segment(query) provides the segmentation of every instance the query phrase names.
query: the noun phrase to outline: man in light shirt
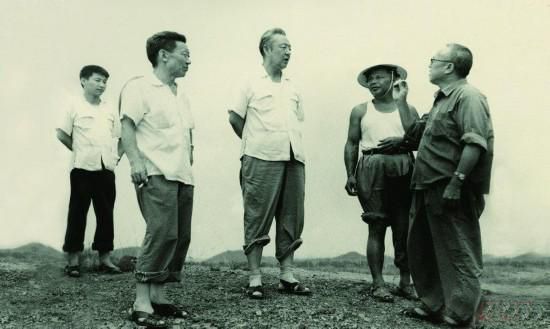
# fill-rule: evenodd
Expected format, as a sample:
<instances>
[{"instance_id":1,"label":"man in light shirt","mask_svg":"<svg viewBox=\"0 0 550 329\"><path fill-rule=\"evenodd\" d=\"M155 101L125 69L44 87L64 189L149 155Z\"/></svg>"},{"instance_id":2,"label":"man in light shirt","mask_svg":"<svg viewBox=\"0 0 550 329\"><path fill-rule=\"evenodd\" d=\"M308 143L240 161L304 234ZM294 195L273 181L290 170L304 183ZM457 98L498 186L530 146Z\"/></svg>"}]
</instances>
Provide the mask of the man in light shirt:
<instances>
[{"instance_id":1,"label":"man in light shirt","mask_svg":"<svg viewBox=\"0 0 550 329\"><path fill-rule=\"evenodd\" d=\"M301 235L304 222L304 188L305 182L304 153L302 135L304 116L301 97L292 82L283 72L289 61L291 53L291 46L284 31L278 28L267 30L261 37L259 49L263 59L263 68L246 83L238 94L236 100L229 109L229 121L238 137L242 139L241 158L241 183L244 205L244 251L247 257L250 272L248 290L248 296L259 299L264 297L260 267L263 247L270 242L269 232L273 219L276 218L276 257L280 264L280 276L279 291L289 293L307 295L311 293L310 289L297 281L292 272L294 252L302 243Z\"/></svg>"},{"instance_id":2,"label":"man in light shirt","mask_svg":"<svg viewBox=\"0 0 550 329\"><path fill-rule=\"evenodd\" d=\"M155 34L148 39L146 45L147 56L153 67L152 73L132 79L125 86L121 94L122 141L131 167L131 177L134 184L140 209L146 224L146 232L136 266L135 276L137 280L136 297L131 315L132 320L138 325L154 328L166 327L166 323L153 315L183 317L187 314L167 299L164 289L165 283L181 281L181 273L190 242L194 181L191 168L192 162L192 131L194 124L188 101L183 89L174 79L185 76L191 62L185 35L174 32L165 31Z\"/></svg>"},{"instance_id":3,"label":"man in light shirt","mask_svg":"<svg viewBox=\"0 0 550 329\"><path fill-rule=\"evenodd\" d=\"M88 210L92 201L97 223L92 249L99 251L100 267L104 270L111 273L121 273L120 269L113 264L110 259L110 253L113 249L114 230L113 225L113 211L116 193L114 170L119 158L117 147L120 134L120 123L118 119L118 114L113 106L101 100L101 96L105 90L109 74L104 68L94 65L89 65L82 68L80 72L80 80L83 91L82 95L69 100L60 126L56 130L58 139L73 153L72 168L70 175L71 193L69 204L68 220L63 250L68 253L68 264L65 268L65 273L72 277L80 277L79 256L84 247L84 237Z\"/></svg>"}]
</instances>

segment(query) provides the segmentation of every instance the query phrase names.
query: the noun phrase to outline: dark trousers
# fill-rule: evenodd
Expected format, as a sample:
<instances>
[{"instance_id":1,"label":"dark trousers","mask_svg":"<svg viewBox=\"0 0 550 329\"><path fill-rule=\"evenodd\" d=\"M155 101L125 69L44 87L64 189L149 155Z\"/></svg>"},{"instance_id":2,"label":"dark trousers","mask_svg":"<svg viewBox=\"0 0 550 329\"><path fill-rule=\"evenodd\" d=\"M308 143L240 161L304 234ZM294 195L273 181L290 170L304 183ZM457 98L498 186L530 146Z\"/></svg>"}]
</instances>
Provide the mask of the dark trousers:
<instances>
[{"instance_id":1,"label":"dark trousers","mask_svg":"<svg viewBox=\"0 0 550 329\"><path fill-rule=\"evenodd\" d=\"M116 194L115 183L115 176L112 171L104 169L100 171L91 171L75 168L70 173L71 191L68 214L68 220L63 251L68 252L76 252L84 250L84 240L87 216L91 201L96 215L96 229L92 249L103 253L113 250L114 229L113 226L113 211Z\"/></svg>"},{"instance_id":2,"label":"dark trousers","mask_svg":"<svg viewBox=\"0 0 550 329\"><path fill-rule=\"evenodd\" d=\"M427 189L415 191L411 210L411 218L408 241L408 252L411 274L418 295L421 300L431 311L436 312L443 310L449 315L458 320L465 321L471 320L477 309L481 296L481 291L479 279L482 269L482 251L480 229L478 220L484 208L484 200L482 195L470 191L467 186L463 186L459 207L455 209L450 209L443 206L442 197L447 181L434 184Z\"/></svg>"}]
</instances>

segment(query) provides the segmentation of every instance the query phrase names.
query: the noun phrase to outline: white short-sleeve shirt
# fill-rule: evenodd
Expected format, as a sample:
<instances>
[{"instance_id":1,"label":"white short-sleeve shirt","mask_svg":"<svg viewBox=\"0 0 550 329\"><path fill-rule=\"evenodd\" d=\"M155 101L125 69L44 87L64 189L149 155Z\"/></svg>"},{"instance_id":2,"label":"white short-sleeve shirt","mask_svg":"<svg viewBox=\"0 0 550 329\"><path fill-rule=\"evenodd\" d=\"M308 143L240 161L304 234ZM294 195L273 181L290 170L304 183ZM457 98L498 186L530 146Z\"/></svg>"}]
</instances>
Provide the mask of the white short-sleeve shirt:
<instances>
[{"instance_id":1,"label":"white short-sleeve shirt","mask_svg":"<svg viewBox=\"0 0 550 329\"><path fill-rule=\"evenodd\" d=\"M69 98L61 121L58 127L68 135L72 137L72 167L92 171L102 170L102 161L105 168L114 172L118 160L118 141L120 137L120 124L118 112L114 106L108 102L102 101L96 105L90 103L81 95Z\"/></svg>"},{"instance_id":2,"label":"white short-sleeve shirt","mask_svg":"<svg viewBox=\"0 0 550 329\"><path fill-rule=\"evenodd\" d=\"M178 181L190 185L195 185L190 161L191 143L191 129L194 129L194 123L188 99L179 85L175 96L169 86L161 82L154 74L151 74L133 79L128 82L121 93L121 118L125 116L133 120L136 127L136 137L138 149L145 160L145 164L148 175L164 175L167 180Z\"/></svg>"},{"instance_id":3,"label":"white short-sleeve shirt","mask_svg":"<svg viewBox=\"0 0 550 329\"><path fill-rule=\"evenodd\" d=\"M242 137L241 156L246 155L269 161L290 161L290 148L292 147L295 159L303 163L305 162L305 158L302 135L304 120L304 115L302 98L290 79L283 74L280 83L273 82L267 73L263 71L247 81L237 94L237 98L229 109L237 114L245 120Z\"/></svg>"}]
</instances>

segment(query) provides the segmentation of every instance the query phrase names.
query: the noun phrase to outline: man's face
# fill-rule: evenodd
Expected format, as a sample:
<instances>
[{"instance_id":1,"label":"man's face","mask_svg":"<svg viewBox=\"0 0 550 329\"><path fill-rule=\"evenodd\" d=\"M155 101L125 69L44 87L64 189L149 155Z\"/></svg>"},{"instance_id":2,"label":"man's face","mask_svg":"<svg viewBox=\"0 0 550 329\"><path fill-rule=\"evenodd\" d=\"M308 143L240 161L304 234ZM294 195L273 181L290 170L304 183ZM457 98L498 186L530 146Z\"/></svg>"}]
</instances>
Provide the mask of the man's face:
<instances>
[{"instance_id":1,"label":"man's face","mask_svg":"<svg viewBox=\"0 0 550 329\"><path fill-rule=\"evenodd\" d=\"M270 62L282 70L287 67L291 54L291 45L285 35L277 34L272 37L271 45L265 53L266 58L269 58Z\"/></svg>"},{"instance_id":2,"label":"man's face","mask_svg":"<svg viewBox=\"0 0 550 329\"><path fill-rule=\"evenodd\" d=\"M184 77L189 68L190 63L191 65L190 54L189 49L185 43L180 41L176 41L176 47L170 52L166 51L166 65L169 71L176 77Z\"/></svg>"},{"instance_id":3,"label":"man's face","mask_svg":"<svg viewBox=\"0 0 550 329\"><path fill-rule=\"evenodd\" d=\"M103 94L106 88L107 80L108 78L102 75L97 73L93 73L89 78L81 78L81 83L85 92L85 93L99 97Z\"/></svg>"},{"instance_id":4,"label":"man's face","mask_svg":"<svg viewBox=\"0 0 550 329\"><path fill-rule=\"evenodd\" d=\"M389 90L392 83L392 76L391 72L385 69L379 68L381 69L376 69L370 72L367 78L368 89L375 98L383 96Z\"/></svg>"},{"instance_id":5,"label":"man's face","mask_svg":"<svg viewBox=\"0 0 550 329\"><path fill-rule=\"evenodd\" d=\"M452 57L450 51L447 47L440 50L430 59L429 72L429 79L431 83L436 84L443 79L446 75L450 73L454 70L454 66Z\"/></svg>"}]
</instances>

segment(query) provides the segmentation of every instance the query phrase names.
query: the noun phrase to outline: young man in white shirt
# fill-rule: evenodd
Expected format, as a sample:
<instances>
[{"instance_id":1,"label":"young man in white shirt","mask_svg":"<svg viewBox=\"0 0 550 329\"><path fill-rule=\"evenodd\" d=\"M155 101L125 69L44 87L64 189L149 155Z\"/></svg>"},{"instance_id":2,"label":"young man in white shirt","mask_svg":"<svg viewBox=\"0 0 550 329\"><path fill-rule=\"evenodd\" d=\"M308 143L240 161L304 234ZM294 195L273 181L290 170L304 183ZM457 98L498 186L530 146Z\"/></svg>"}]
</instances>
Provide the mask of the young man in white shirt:
<instances>
[{"instance_id":1,"label":"young man in white shirt","mask_svg":"<svg viewBox=\"0 0 550 329\"><path fill-rule=\"evenodd\" d=\"M116 192L114 170L119 158L119 152L118 143L120 135L120 124L117 112L114 107L102 100L101 96L105 90L109 73L103 68L96 65L89 65L82 68L80 74L80 82L83 89L83 94L69 100L60 126L56 130L58 139L73 153L72 168L70 175L71 192L68 215L68 221L63 249L68 255L68 264L65 269L67 275L73 277L80 277L79 256L84 247L84 237L87 215L91 202L93 204L97 225L92 249L99 252L100 268L109 273L121 273L120 269L111 262L110 253L113 249L114 230L113 225L113 211Z\"/></svg>"}]
</instances>

